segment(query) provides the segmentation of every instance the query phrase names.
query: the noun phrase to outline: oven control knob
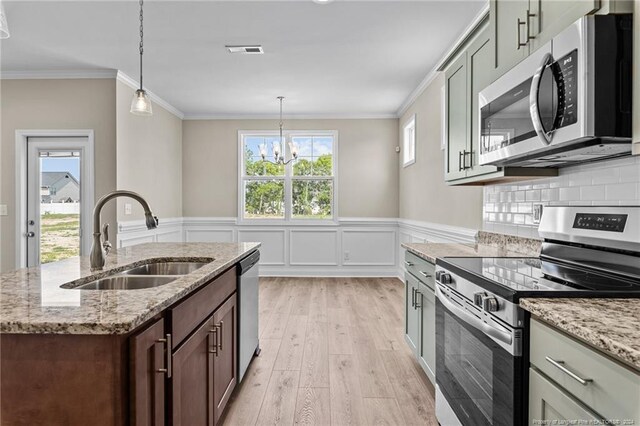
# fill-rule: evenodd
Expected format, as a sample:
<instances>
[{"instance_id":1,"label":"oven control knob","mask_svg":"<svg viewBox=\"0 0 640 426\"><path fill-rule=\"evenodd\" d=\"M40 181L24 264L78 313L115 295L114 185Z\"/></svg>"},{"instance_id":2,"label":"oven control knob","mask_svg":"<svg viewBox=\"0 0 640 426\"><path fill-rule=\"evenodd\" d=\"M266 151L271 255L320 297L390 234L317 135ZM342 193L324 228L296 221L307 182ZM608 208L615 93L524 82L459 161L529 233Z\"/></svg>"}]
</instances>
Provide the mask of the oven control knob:
<instances>
[{"instance_id":1,"label":"oven control knob","mask_svg":"<svg viewBox=\"0 0 640 426\"><path fill-rule=\"evenodd\" d=\"M437 281L440 281L441 277L441 276L443 273L443 271L436 271L436 272L435 276Z\"/></svg>"},{"instance_id":2,"label":"oven control knob","mask_svg":"<svg viewBox=\"0 0 640 426\"><path fill-rule=\"evenodd\" d=\"M495 312L499 310L499 306L498 301L495 297L489 296L488 297L484 297L482 301L483 309L488 312Z\"/></svg>"},{"instance_id":3,"label":"oven control knob","mask_svg":"<svg viewBox=\"0 0 640 426\"><path fill-rule=\"evenodd\" d=\"M444 272L440 275L440 279L439 281L443 284L451 284L452 282L452 278L450 274L448 273L444 273Z\"/></svg>"},{"instance_id":4,"label":"oven control knob","mask_svg":"<svg viewBox=\"0 0 640 426\"><path fill-rule=\"evenodd\" d=\"M473 294L474 305L478 306L479 307L483 307L483 299L488 295L484 292L478 292Z\"/></svg>"}]
</instances>

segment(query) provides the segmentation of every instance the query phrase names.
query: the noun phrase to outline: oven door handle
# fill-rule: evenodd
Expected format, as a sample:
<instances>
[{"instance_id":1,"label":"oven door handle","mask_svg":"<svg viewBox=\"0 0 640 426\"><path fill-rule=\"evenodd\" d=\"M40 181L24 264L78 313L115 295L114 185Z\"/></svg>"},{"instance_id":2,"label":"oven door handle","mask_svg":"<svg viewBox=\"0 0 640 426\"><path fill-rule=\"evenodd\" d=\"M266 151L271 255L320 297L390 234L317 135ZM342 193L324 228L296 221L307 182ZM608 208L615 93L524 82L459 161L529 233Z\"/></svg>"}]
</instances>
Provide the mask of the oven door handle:
<instances>
[{"instance_id":1,"label":"oven door handle","mask_svg":"<svg viewBox=\"0 0 640 426\"><path fill-rule=\"evenodd\" d=\"M511 345L513 340L511 334L497 329L488 325L465 310L456 306L455 304L448 300L438 285L436 285L436 291L438 299L450 312L470 325L481 331L487 335L500 341L508 345Z\"/></svg>"},{"instance_id":2,"label":"oven door handle","mask_svg":"<svg viewBox=\"0 0 640 426\"><path fill-rule=\"evenodd\" d=\"M538 98L542 76L547 66L553 63L554 59L551 53L547 53L543 57L539 67L532 79L529 97L530 109L530 115L534 129L539 138L545 145L550 145L552 137L552 132L546 132L542 123L538 102Z\"/></svg>"}]
</instances>

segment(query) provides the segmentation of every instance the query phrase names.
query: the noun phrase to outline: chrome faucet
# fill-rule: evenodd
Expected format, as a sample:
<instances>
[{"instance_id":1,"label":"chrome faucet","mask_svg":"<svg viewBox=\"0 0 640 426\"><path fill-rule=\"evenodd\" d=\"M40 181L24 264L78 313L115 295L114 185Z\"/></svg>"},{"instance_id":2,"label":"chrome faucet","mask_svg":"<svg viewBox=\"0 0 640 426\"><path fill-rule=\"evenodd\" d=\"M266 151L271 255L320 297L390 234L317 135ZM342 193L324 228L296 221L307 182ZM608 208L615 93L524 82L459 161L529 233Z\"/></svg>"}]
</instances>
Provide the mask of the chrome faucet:
<instances>
[{"instance_id":1,"label":"chrome faucet","mask_svg":"<svg viewBox=\"0 0 640 426\"><path fill-rule=\"evenodd\" d=\"M114 198L123 196L133 198L141 204L144 210L147 229L155 229L158 225L158 218L152 214L150 207L146 200L140 195L132 191L118 190L107 194L99 199L96 204L93 211L93 241L90 256L91 271L103 270L106 261L106 257L112 246L109 240L108 232L109 224L105 224L101 234L100 214L103 207L107 202Z\"/></svg>"}]
</instances>

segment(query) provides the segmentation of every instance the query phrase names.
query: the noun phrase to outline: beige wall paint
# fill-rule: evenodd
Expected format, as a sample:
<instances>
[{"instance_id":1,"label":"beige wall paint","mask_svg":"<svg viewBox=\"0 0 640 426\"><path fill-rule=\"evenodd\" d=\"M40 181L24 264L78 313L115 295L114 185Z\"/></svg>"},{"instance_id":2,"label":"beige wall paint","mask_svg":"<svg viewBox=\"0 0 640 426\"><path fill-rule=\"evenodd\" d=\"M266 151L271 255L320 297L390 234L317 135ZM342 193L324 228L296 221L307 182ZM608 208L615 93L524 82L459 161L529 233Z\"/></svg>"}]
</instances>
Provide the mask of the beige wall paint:
<instances>
[{"instance_id":1,"label":"beige wall paint","mask_svg":"<svg viewBox=\"0 0 640 426\"><path fill-rule=\"evenodd\" d=\"M482 227L482 187L471 187L449 186L444 182L444 151L440 150L441 138L441 88L445 82L442 74L433 80L400 119L399 126L399 138L401 138L403 124L415 113L416 117L416 162L404 169L399 158L399 214L400 218L479 229Z\"/></svg>"},{"instance_id":2,"label":"beige wall paint","mask_svg":"<svg viewBox=\"0 0 640 426\"><path fill-rule=\"evenodd\" d=\"M130 113L131 100L135 91L118 80L116 86L117 112L117 188L139 192L149 202L154 214L161 218L182 217L182 120L158 105L153 103L153 116L137 116ZM117 220L129 220L144 219L143 210L138 202L120 197L117 202L118 207ZM132 204L132 215L124 215L124 203Z\"/></svg>"},{"instance_id":3,"label":"beige wall paint","mask_svg":"<svg viewBox=\"0 0 640 426\"><path fill-rule=\"evenodd\" d=\"M397 119L355 120L339 120L285 120L285 128L299 130L335 130L339 132L338 164L339 194L339 217L398 217L398 157L395 151L398 141L398 123ZM277 120L188 120L183 123L183 216L188 217L208 216L237 217L238 130L277 130Z\"/></svg>"},{"instance_id":4,"label":"beige wall paint","mask_svg":"<svg viewBox=\"0 0 640 426\"><path fill-rule=\"evenodd\" d=\"M27 130L40 129L93 129L95 140L95 197L99 197L116 188L116 136L115 79L83 79L81 80L1 80L1 139L0 202L8 205L8 216L0 216L0 224L2 236L0 244L0 270L5 271L15 269L15 225L16 221L15 190L15 131L19 129ZM115 208L110 206L102 213L105 219L115 223Z\"/></svg>"}]
</instances>

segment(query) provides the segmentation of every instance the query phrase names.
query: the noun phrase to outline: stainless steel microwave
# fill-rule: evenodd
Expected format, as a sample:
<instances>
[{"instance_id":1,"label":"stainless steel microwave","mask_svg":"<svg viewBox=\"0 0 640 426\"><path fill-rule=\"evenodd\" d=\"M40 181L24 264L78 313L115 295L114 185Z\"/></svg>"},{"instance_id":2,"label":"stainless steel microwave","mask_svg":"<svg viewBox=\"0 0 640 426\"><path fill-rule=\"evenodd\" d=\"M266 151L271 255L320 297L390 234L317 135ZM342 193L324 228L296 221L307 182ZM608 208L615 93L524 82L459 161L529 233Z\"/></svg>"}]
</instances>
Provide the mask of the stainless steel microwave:
<instances>
[{"instance_id":1,"label":"stainless steel microwave","mask_svg":"<svg viewBox=\"0 0 640 426\"><path fill-rule=\"evenodd\" d=\"M632 114L632 15L586 15L521 62L479 93L479 115L480 148L479 163L485 165L532 167L557 167L631 154Z\"/></svg>"}]
</instances>

